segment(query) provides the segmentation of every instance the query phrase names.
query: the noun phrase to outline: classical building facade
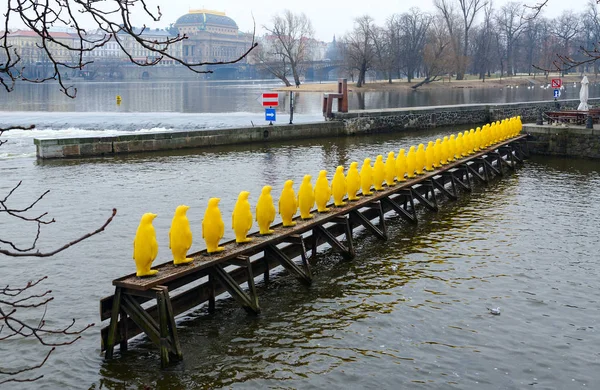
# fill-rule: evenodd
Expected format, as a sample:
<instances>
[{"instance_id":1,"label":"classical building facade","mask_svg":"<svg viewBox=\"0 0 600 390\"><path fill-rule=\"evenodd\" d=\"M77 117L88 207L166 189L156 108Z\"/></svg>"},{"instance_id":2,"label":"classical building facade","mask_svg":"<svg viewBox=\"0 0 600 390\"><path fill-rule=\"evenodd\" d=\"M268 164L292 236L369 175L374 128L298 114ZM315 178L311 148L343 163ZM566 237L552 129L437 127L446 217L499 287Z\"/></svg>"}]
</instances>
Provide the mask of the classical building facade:
<instances>
[{"instance_id":1,"label":"classical building facade","mask_svg":"<svg viewBox=\"0 0 600 390\"><path fill-rule=\"evenodd\" d=\"M222 12L200 9L202 10L190 10L189 13L178 18L174 25L180 34L184 34L189 38L182 42L182 53L185 60L191 62L210 62L231 61L236 59L243 55L249 48L252 41L252 35L240 31L235 21L227 16ZM245 58L242 62L246 62Z\"/></svg>"}]
</instances>

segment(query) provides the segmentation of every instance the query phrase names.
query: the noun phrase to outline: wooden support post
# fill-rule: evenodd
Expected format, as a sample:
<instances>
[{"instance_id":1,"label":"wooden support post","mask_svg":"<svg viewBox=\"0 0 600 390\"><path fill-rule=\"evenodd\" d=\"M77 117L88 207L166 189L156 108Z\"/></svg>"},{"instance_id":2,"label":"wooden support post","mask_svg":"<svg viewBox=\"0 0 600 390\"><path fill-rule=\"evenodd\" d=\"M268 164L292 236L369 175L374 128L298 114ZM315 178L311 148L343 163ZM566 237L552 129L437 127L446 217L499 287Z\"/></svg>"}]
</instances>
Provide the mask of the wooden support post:
<instances>
[{"instance_id":1,"label":"wooden support post","mask_svg":"<svg viewBox=\"0 0 600 390\"><path fill-rule=\"evenodd\" d=\"M312 229L311 242L311 259L314 259L316 256L318 244L319 234L318 230L315 228Z\"/></svg>"},{"instance_id":2,"label":"wooden support post","mask_svg":"<svg viewBox=\"0 0 600 390\"><path fill-rule=\"evenodd\" d=\"M481 164L483 172L483 176L485 179L485 183L488 184L490 179L491 179L491 176L489 172L486 163L485 165L485 160L482 158L480 158L476 161L480 164Z\"/></svg>"},{"instance_id":3,"label":"wooden support post","mask_svg":"<svg viewBox=\"0 0 600 390\"><path fill-rule=\"evenodd\" d=\"M355 254L349 249L352 247L346 247L330 232L321 225L317 225L315 228L319 235L323 237L328 244L332 246L336 250L341 253L344 258L348 259L352 259ZM347 223L347 217L346 219L346 225ZM347 238L349 236L346 234ZM351 240L351 234L350 237Z\"/></svg>"},{"instance_id":4,"label":"wooden support post","mask_svg":"<svg viewBox=\"0 0 600 390\"><path fill-rule=\"evenodd\" d=\"M129 340L127 333L127 315L125 311L121 308L120 307L119 313L120 319L118 329L119 327L120 346L120 350L121 354L122 354L128 350L128 338Z\"/></svg>"},{"instance_id":5,"label":"wooden support post","mask_svg":"<svg viewBox=\"0 0 600 390\"><path fill-rule=\"evenodd\" d=\"M385 222L383 225L385 229L381 229L372 224L370 220L357 210L352 210L350 213L350 219L354 222L363 226L381 240L387 240L387 236L385 228ZM379 204L379 209L381 209L381 204ZM380 217L381 219L381 214Z\"/></svg>"},{"instance_id":6,"label":"wooden support post","mask_svg":"<svg viewBox=\"0 0 600 390\"><path fill-rule=\"evenodd\" d=\"M160 289L156 291L157 297L157 303L159 319L160 338L160 342L159 347L161 359L161 367L164 368L168 366L170 361L169 358L169 337L168 326L167 311L166 307L165 298L163 293Z\"/></svg>"},{"instance_id":7,"label":"wooden support post","mask_svg":"<svg viewBox=\"0 0 600 390\"><path fill-rule=\"evenodd\" d=\"M263 255L263 259L262 260L264 264L264 267L263 280L266 286L267 285L268 285L270 281L270 271L269 262L267 257Z\"/></svg>"},{"instance_id":8,"label":"wooden support post","mask_svg":"<svg viewBox=\"0 0 600 390\"><path fill-rule=\"evenodd\" d=\"M514 143L509 144L510 148L514 151L514 157L519 163L523 164L523 158L528 157L522 148L523 145L527 145L526 143L524 144L516 142Z\"/></svg>"},{"instance_id":9,"label":"wooden support post","mask_svg":"<svg viewBox=\"0 0 600 390\"><path fill-rule=\"evenodd\" d=\"M413 188L411 188L411 191L413 195L413 197L418 199L421 204L422 204L432 211L438 211L437 201L436 201L434 196L434 202L432 202L427 199L423 196L417 191Z\"/></svg>"},{"instance_id":10,"label":"wooden support post","mask_svg":"<svg viewBox=\"0 0 600 390\"><path fill-rule=\"evenodd\" d=\"M164 297L167 321L168 333L170 344L172 348L171 352L179 361L183 358L181 346L178 337L174 313L168 289L166 286L158 286L162 291L163 298Z\"/></svg>"},{"instance_id":11,"label":"wooden support post","mask_svg":"<svg viewBox=\"0 0 600 390\"><path fill-rule=\"evenodd\" d=\"M122 290L120 287L116 287L114 297L110 323L109 328L107 339L105 357L107 359L112 359L113 355L116 337L119 313L121 309Z\"/></svg>"},{"instance_id":12,"label":"wooden support post","mask_svg":"<svg viewBox=\"0 0 600 390\"><path fill-rule=\"evenodd\" d=\"M488 156L492 156L492 162L487 159L484 160L487 162L490 169L500 176L504 176L504 171L503 166L508 164L502 157L500 150L499 148L498 151L490 152ZM495 159L496 163L496 167L494 167L492 163Z\"/></svg>"},{"instance_id":13,"label":"wooden support post","mask_svg":"<svg viewBox=\"0 0 600 390\"><path fill-rule=\"evenodd\" d=\"M478 169L472 167L476 164L474 163L472 164L464 164L464 165L470 174L477 178L482 182L486 184L488 183L487 175L483 176L480 174ZM485 170L485 165L484 168Z\"/></svg>"},{"instance_id":14,"label":"wooden support post","mask_svg":"<svg viewBox=\"0 0 600 390\"><path fill-rule=\"evenodd\" d=\"M208 277L209 283L208 307L209 314L210 313L214 313L216 304L216 299L215 295L216 283L215 277L213 273L209 273Z\"/></svg>"},{"instance_id":15,"label":"wooden support post","mask_svg":"<svg viewBox=\"0 0 600 390\"><path fill-rule=\"evenodd\" d=\"M155 345L160 346L161 344L159 329L159 325L139 304L134 298L126 294L122 294L122 306L134 322L151 340Z\"/></svg>"},{"instance_id":16,"label":"wooden support post","mask_svg":"<svg viewBox=\"0 0 600 390\"><path fill-rule=\"evenodd\" d=\"M248 285L250 293L250 297L253 299L254 307L258 308L259 306L257 291L255 286L254 277L252 269L252 265L248 256L238 256L237 259L243 261L240 265L241 267L245 267L247 271L248 281Z\"/></svg>"},{"instance_id":17,"label":"wooden support post","mask_svg":"<svg viewBox=\"0 0 600 390\"><path fill-rule=\"evenodd\" d=\"M344 227L346 239L348 250L348 258L351 259L355 257L355 251L353 241L353 236L352 234L353 230L351 225L350 220L348 217L344 216L345 222Z\"/></svg>"},{"instance_id":18,"label":"wooden support post","mask_svg":"<svg viewBox=\"0 0 600 390\"><path fill-rule=\"evenodd\" d=\"M447 172L445 173L452 177L452 181L459 187L466 191L471 192L472 190L468 172L466 168L460 168L456 171L452 172ZM463 183L464 178L466 175L466 179ZM455 189L455 194L458 194L456 190ZM460 178L456 176L460 174Z\"/></svg>"},{"instance_id":19,"label":"wooden support post","mask_svg":"<svg viewBox=\"0 0 600 390\"><path fill-rule=\"evenodd\" d=\"M237 300L248 313L253 314L258 314L260 311L260 307L258 306L256 297L251 297L243 291L236 281L226 272L220 264L216 264L212 267L212 271L232 297Z\"/></svg>"},{"instance_id":20,"label":"wooden support post","mask_svg":"<svg viewBox=\"0 0 600 390\"><path fill-rule=\"evenodd\" d=\"M382 198L382 201L387 204L399 215L406 220L416 225L418 222L415 209L413 207L411 210L412 213L410 213L393 199L391 198Z\"/></svg>"},{"instance_id":21,"label":"wooden support post","mask_svg":"<svg viewBox=\"0 0 600 390\"><path fill-rule=\"evenodd\" d=\"M413 213L415 213L415 207L414 202L413 193L411 189L404 189L398 192L398 194L402 196L403 196L403 204L404 210L408 211L408 206L410 203L410 207Z\"/></svg>"},{"instance_id":22,"label":"wooden support post","mask_svg":"<svg viewBox=\"0 0 600 390\"><path fill-rule=\"evenodd\" d=\"M306 247L302 235L298 234L294 234L286 237L286 241L296 245L300 246L301 250L301 254L300 254L304 270L306 274L312 279L312 272L308 260L306 252Z\"/></svg>"},{"instance_id":23,"label":"wooden support post","mask_svg":"<svg viewBox=\"0 0 600 390\"><path fill-rule=\"evenodd\" d=\"M499 164L498 168L494 167L487 158L483 158L482 160L484 165L484 169L487 168L489 173L489 171L491 171L497 175L499 176L503 176L503 172L501 171L501 167Z\"/></svg>"},{"instance_id":24,"label":"wooden support post","mask_svg":"<svg viewBox=\"0 0 600 390\"><path fill-rule=\"evenodd\" d=\"M445 186L444 182L440 183L436 180L432 178L431 181L431 185L439 190L442 194L446 195L449 199L453 200L457 200L458 198L454 179L453 175L449 174L451 175L444 175L442 176L444 179L449 177L452 191L448 190Z\"/></svg>"},{"instance_id":25,"label":"wooden support post","mask_svg":"<svg viewBox=\"0 0 600 390\"><path fill-rule=\"evenodd\" d=\"M308 274L278 248L274 245L269 245L265 250L265 255L276 258L284 268L285 268L291 273L295 275L299 281L306 285L310 285L312 281L311 275Z\"/></svg>"}]
</instances>

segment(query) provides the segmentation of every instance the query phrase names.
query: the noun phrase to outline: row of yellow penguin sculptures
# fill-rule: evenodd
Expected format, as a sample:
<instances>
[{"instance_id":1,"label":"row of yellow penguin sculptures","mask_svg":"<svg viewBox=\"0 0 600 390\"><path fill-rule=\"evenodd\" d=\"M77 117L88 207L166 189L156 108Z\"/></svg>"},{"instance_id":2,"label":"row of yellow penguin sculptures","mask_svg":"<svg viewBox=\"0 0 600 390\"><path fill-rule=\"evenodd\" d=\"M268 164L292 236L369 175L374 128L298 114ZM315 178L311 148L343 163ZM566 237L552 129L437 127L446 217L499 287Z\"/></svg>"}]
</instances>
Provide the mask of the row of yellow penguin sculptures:
<instances>
[{"instance_id":1,"label":"row of yellow penguin sculptures","mask_svg":"<svg viewBox=\"0 0 600 390\"><path fill-rule=\"evenodd\" d=\"M343 166L338 166L330 184L325 170L321 170L313 188L311 181L312 175L305 175L296 198L292 179L285 182L278 204L278 209L284 227L295 226L294 217L299 208L301 220L309 219L315 217L311 212L316 204L319 213L330 211L327 206L332 196L336 208L346 205L345 199L355 201L359 199L358 190L364 196L373 195L372 188L378 191L383 190L384 183L389 187L406 180L430 171L518 135L522 128L520 117L513 117L479 127L440 139L416 146L410 146L409 150L400 149L397 155L393 152L389 152L384 163L382 155L378 155L372 167L370 158L365 158L359 173L358 162L352 162L345 177ZM154 228L152 224L157 214L146 213L142 217L135 236L133 256L136 263L137 276L150 276L158 273L150 267L158 252L158 245ZM186 213L190 206L181 205L176 208L169 233L169 246L172 252L174 265L190 263L194 260L186 256L192 244L192 235ZM220 252L225 249L218 244L224 235L225 228L219 206L220 198L210 198L202 222L202 234L208 253ZM238 244L253 240L247 236L254 219L248 199L250 192L242 191L239 195L232 214L232 227ZM272 187L267 185L262 188L256 207L256 219L261 235L274 234L271 226L276 216L276 210L271 193Z\"/></svg>"}]
</instances>

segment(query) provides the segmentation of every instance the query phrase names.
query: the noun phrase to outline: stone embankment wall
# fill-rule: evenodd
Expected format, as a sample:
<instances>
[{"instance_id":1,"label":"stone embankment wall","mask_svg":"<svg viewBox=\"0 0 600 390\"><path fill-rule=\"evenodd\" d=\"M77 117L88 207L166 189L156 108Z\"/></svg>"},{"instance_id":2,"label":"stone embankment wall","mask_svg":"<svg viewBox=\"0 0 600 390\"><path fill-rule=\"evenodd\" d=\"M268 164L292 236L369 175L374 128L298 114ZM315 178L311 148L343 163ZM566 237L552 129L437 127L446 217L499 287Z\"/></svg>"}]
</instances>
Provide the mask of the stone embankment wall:
<instances>
[{"instance_id":1,"label":"stone embankment wall","mask_svg":"<svg viewBox=\"0 0 600 390\"><path fill-rule=\"evenodd\" d=\"M335 113L332 120L320 122L290 125L263 126L212 130L174 131L105 137L86 138L34 139L39 159L54 158L106 156L124 153L132 153L205 147L219 145L277 141L305 138L331 137L384 132L390 132L446 126L471 126L520 115L523 122L535 122L540 112L554 110L556 102L551 101L504 104L464 105L353 111L348 113ZM576 108L580 100L573 99L559 101L563 108ZM600 99L590 99L590 104L599 103ZM460 132L466 128L457 128Z\"/></svg>"},{"instance_id":2,"label":"stone embankment wall","mask_svg":"<svg viewBox=\"0 0 600 390\"><path fill-rule=\"evenodd\" d=\"M523 126L523 132L530 134L528 141L528 145L530 152L534 154L551 155L570 157L600 158L600 129L587 129L580 126L576 127L566 127L550 125L536 125L528 124Z\"/></svg>"},{"instance_id":3,"label":"stone embankment wall","mask_svg":"<svg viewBox=\"0 0 600 390\"><path fill-rule=\"evenodd\" d=\"M407 129L419 129L446 126L480 124L520 115L523 122L535 122L540 112L556 110L556 103L552 101L511 103L501 104L467 105L423 107L404 109L365 110L346 113L334 113L333 121L344 121L347 134L358 134L380 132L390 132ZM576 99L558 101L561 107L569 109L576 109L580 102ZM599 103L600 99L590 99L590 104Z\"/></svg>"}]
</instances>

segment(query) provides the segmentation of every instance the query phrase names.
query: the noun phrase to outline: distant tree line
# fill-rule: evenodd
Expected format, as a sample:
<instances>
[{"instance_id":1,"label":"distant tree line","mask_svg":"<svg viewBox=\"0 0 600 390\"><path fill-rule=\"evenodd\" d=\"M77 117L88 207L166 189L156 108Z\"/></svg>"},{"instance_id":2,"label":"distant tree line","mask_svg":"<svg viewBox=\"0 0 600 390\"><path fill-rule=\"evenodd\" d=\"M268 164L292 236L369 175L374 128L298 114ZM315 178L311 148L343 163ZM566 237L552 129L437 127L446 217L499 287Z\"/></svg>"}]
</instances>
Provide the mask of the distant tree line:
<instances>
[{"instance_id":1,"label":"distant tree line","mask_svg":"<svg viewBox=\"0 0 600 390\"><path fill-rule=\"evenodd\" d=\"M328 57L340 58L344 65L344 72L360 87L365 83L367 74L376 74L378 79L392 80L406 78L409 83L416 77L424 79L414 87L445 77L463 80L467 75L475 75L483 81L490 77L505 77L520 74L534 75L541 74L547 75L549 71L564 71L572 70L597 74L599 70L597 60L600 55L600 24L596 0L590 0L580 12L567 11L552 20L543 16L543 5L528 7L515 1L496 8L490 0L434 0L435 12L429 13L414 7L404 13L392 14L382 26L377 25L372 17L365 15L355 19L353 28L335 42L335 54L328 52ZM301 64L310 61L311 51L303 44L314 40L314 31L307 17L286 11L283 16L274 16L272 25L263 27L269 32L267 44L254 54L260 55L259 62L269 65L276 76L286 80L289 75L297 82L302 72Z\"/></svg>"}]
</instances>

